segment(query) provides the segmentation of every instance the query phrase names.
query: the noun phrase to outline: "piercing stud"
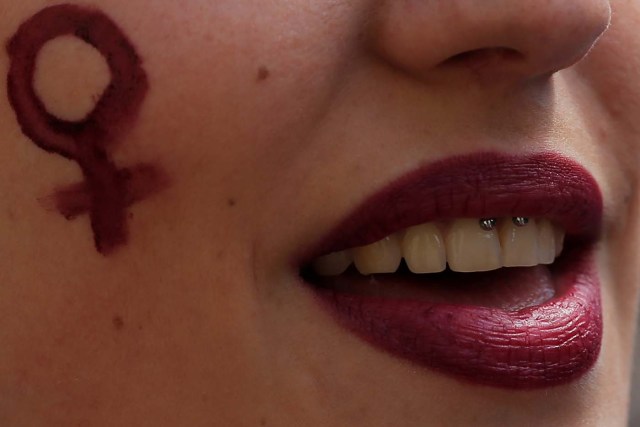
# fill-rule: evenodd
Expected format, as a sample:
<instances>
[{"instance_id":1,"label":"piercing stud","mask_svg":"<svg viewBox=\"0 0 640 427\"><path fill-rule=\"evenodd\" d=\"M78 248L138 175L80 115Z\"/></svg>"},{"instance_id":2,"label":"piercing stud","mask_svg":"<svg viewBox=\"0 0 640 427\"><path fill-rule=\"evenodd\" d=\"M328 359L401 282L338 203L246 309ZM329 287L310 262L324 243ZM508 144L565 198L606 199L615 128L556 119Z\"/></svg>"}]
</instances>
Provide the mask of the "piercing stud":
<instances>
[{"instance_id":1,"label":"piercing stud","mask_svg":"<svg viewBox=\"0 0 640 427\"><path fill-rule=\"evenodd\" d=\"M514 217L513 216L512 221L516 226L521 227L526 226L529 222L529 218L525 217Z\"/></svg>"},{"instance_id":2,"label":"piercing stud","mask_svg":"<svg viewBox=\"0 0 640 427\"><path fill-rule=\"evenodd\" d=\"M479 223L481 228L486 231L491 231L495 229L497 225L497 219L493 218L483 218L485 219L480 219Z\"/></svg>"}]
</instances>

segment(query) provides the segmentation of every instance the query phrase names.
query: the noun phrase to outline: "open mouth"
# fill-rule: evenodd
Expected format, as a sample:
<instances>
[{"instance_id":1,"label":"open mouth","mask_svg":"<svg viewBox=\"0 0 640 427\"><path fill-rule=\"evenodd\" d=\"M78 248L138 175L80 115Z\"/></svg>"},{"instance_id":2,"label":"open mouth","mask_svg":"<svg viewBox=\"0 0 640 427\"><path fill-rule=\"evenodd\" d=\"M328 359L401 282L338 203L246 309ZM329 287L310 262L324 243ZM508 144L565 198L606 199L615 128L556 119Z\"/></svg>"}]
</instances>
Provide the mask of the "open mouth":
<instances>
[{"instance_id":1,"label":"open mouth","mask_svg":"<svg viewBox=\"0 0 640 427\"><path fill-rule=\"evenodd\" d=\"M551 299L557 292L550 267L563 250L565 232L545 219L531 219L524 217L498 219L461 219L445 223L426 223L395 233L369 245L336 252L316 258L302 274L307 281L319 287L347 293L394 298L411 298L425 301L476 305L514 311L543 303Z\"/></svg>"},{"instance_id":2,"label":"open mouth","mask_svg":"<svg viewBox=\"0 0 640 427\"><path fill-rule=\"evenodd\" d=\"M460 379L493 386L513 388L535 388L556 386L579 378L593 366L599 353L602 331L599 285L592 255L601 225L602 203L599 188L588 172L570 160L548 153L522 157L485 153L446 160L423 168L394 183L366 201L303 258L301 277L342 325L377 348Z\"/></svg>"}]
</instances>

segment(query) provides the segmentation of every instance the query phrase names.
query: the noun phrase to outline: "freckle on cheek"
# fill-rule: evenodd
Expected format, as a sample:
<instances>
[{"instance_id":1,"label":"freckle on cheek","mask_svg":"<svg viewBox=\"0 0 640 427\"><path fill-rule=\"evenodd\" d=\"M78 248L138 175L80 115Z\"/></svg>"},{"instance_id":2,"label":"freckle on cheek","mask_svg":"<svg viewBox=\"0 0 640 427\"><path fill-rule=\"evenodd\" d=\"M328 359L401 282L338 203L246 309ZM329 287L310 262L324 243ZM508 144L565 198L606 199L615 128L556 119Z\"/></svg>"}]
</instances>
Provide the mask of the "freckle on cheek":
<instances>
[{"instance_id":1,"label":"freckle on cheek","mask_svg":"<svg viewBox=\"0 0 640 427\"><path fill-rule=\"evenodd\" d=\"M52 205L69 220L84 212L90 215L96 249L105 256L128 242L127 207L157 192L168 184L166 177L158 167L147 164L118 169L109 153L135 123L148 89L148 81L140 59L133 46L115 23L100 11L68 4L61 4L44 9L23 23L7 45L11 63L7 81L9 99L24 134L46 152L62 156L76 162L84 175L84 182L59 190ZM92 46L105 58L111 73L111 82L94 108L82 121L67 121L50 114L36 94L33 84L38 53L48 41L64 35L75 36Z\"/></svg>"},{"instance_id":2,"label":"freckle on cheek","mask_svg":"<svg viewBox=\"0 0 640 427\"><path fill-rule=\"evenodd\" d=\"M258 71L257 78L258 82L260 82L264 81L270 77L270 73L269 69L265 66L261 66Z\"/></svg>"},{"instance_id":3,"label":"freckle on cheek","mask_svg":"<svg viewBox=\"0 0 640 427\"><path fill-rule=\"evenodd\" d=\"M121 331L124 327L124 321L121 316L115 315L112 320L113 326L116 331Z\"/></svg>"}]
</instances>

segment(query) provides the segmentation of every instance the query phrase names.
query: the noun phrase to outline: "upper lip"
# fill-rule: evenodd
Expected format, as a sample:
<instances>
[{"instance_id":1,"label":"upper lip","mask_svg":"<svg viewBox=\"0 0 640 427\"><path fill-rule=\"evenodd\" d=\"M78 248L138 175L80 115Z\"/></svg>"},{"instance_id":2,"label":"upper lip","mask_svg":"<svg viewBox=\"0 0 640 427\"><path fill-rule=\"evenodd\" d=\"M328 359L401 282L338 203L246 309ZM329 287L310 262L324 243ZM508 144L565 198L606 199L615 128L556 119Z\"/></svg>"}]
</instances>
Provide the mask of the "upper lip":
<instances>
[{"instance_id":1,"label":"upper lip","mask_svg":"<svg viewBox=\"0 0 640 427\"><path fill-rule=\"evenodd\" d=\"M598 185L586 170L581 171L574 162L558 154L545 152L522 156L491 152L482 153L453 157L424 166L399 178L369 197L319 241L308 249L302 256L304 263L323 254L372 243L404 228L431 221L461 218L477 218L518 216L546 218L564 229L570 240L595 241L601 232L602 200Z\"/></svg>"}]
</instances>

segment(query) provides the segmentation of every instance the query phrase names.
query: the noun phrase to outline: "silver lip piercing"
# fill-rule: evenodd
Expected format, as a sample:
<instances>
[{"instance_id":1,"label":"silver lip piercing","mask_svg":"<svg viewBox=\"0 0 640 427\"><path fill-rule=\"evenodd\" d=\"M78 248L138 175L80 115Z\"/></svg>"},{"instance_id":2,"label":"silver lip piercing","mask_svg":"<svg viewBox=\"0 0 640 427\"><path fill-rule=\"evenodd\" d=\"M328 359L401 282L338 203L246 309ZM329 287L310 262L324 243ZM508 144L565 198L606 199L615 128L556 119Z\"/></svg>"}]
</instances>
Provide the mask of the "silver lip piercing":
<instances>
[{"instance_id":1,"label":"silver lip piercing","mask_svg":"<svg viewBox=\"0 0 640 427\"><path fill-rule=\"evenodd\" d=\"M493 218L482 218L484 219L480 219L479 223L481 228L486 231L491 231L495 229L497 225L497 219Z\"/></svg>"},{"instance_id":2,"label":"silver lip piercing","mask_svg":"<svg viewBox=\"0 0 640 427\"><path fill-rule=\"evenodd\" d=\"M519 227L522 227L528 224L529 222L529 218L525 217L513 217L512 220L513 224Z\"/></svg>"}]
</instances>

